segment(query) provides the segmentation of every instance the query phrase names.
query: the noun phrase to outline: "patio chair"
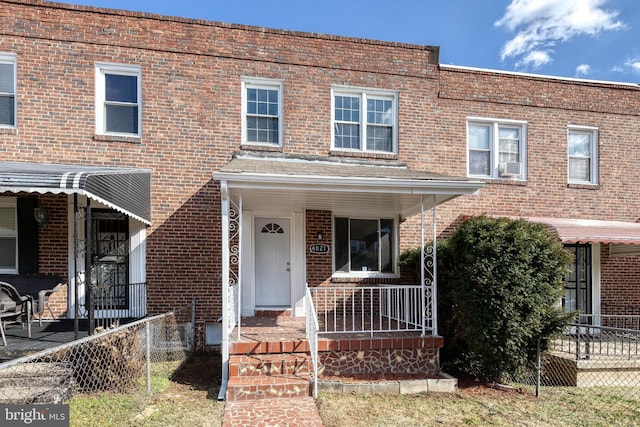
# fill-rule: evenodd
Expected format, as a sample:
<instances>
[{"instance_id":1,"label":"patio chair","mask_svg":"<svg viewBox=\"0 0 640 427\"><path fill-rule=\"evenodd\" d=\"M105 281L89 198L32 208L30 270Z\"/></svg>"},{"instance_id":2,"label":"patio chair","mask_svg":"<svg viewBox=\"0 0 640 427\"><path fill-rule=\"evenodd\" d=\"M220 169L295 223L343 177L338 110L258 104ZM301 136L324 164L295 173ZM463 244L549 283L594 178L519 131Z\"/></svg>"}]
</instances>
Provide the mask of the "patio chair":
<instances>
[{"instance_id":1,"label":"patio chair","mask_svg":"<svg viewBox=\"0 0 640 427\"><path fill-rule=\"evenodd\" d=\"M52 319L56 320L55 315L49 304L49 298L52 294L56 292L62 287L63 283L59 281L53 288L49 289L43 289L38 292L38 299L34 301L35 307L37 312L39 316L39 326L42 326L42 319L46 308L51 315Z\"/></svg>"},{"instance_id":2,"label":"patio chair","mask_svg":"<svg viewBox=\"0 0 640 427\"><path fill-rule=\"evenodd\" d=\"M31 338L31 321L32 299L30 296L21 296L15 288L11 284L0 281L0 331L4 346L6 346L5 326L8 321L18 321L24 326L26 321L28 331L28 337Z\"/></svg>"}]
</instances>

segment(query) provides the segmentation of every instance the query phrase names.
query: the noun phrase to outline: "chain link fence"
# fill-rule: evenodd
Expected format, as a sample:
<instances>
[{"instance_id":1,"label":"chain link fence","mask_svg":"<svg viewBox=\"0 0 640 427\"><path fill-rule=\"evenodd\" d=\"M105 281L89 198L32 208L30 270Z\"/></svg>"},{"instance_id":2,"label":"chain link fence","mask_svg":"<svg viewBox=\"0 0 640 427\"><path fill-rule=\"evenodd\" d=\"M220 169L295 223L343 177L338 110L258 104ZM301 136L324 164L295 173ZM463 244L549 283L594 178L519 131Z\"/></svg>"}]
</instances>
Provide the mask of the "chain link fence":
<instances>
[{"instance_id":1,"label":"chain link fence","mask_svg":"<svg viewBox=\"0 0 640 427\"><path fill-rule=\"evenodd\" d=\"M28 356L0 364L0 403L17 404L48 403L62 403L79 393L104 392L118 392L151 394L153 382L170 378L171 374L184 362L193 351L194 340L193 331L194 303L181 309L106 330L96 330L96 334Z\"/></svg>"},{"instance_id":2,"label":"chain link fence","mask_svg":"<svg viewBox=\"0 0 640 427\"><path fill-rule=\"evenodd\" d=\"M588 388L589 395L606 397L616 397L636 400L640 399L640 330L636 328L629 328L630 322L620 322L619 316L595 319L580 319L575 323L568 324L563 333L550 341L548 350L537 352L537 360L512 379L514 384L534 387L537 395L547 392L551 392L559 387Z\"/></svg>"}]
</instances>

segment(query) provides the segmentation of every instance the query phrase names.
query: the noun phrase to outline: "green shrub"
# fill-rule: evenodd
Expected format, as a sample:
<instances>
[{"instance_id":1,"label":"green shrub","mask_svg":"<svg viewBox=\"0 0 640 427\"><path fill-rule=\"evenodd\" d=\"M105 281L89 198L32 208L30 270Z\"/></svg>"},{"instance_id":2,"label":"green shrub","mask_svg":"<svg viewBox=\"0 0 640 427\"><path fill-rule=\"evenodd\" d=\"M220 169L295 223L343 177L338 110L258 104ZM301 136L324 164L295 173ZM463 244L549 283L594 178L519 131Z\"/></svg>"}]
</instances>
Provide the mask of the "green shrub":
<instances>
[{"instance_id":1,"label":"green shrub","mask_svg":"<svg viewBox=\"0 0 640 427\"><path fill-rule=\"evenodd\" d=\"M497 381L507 376L513 377L530 361L534 359L536 346L539 339L542 347L546 348L549 338L561 330L570 317L558 305L564 291L564 277L571 256L549 232L545 226L525 221L482 216L472 218L462 223L444 244L438 245L440 333L446 338L442 359L464 361L467 370L489 380Z\"/></svg>"}]
</instances>

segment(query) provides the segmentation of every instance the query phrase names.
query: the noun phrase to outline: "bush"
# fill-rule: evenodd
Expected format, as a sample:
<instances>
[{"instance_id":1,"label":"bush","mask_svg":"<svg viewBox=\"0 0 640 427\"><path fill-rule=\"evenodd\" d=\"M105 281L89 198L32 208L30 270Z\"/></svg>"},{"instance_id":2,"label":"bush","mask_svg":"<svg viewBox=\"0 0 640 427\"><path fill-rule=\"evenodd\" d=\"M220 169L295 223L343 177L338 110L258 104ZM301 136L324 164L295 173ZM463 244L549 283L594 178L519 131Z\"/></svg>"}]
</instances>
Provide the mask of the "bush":
<instances>
[{"instance_id":1,"label":"bush","mask_svg":"<svg viewBox=\"0 0 640 427\"><path fill-rule=\"evenodd\" d=\"M515 376L527 363L535 358L535 350L539 339L544 350L553 335L560 332L570 317L559 305L564 289L564 277L571 256L549 232L545 226L524 221L482 216L469 219L460 225L446 242L438 247L440 332L445 338L443 359L463 361L467 371L493 381Z\"/></svg>"}]
</instances>

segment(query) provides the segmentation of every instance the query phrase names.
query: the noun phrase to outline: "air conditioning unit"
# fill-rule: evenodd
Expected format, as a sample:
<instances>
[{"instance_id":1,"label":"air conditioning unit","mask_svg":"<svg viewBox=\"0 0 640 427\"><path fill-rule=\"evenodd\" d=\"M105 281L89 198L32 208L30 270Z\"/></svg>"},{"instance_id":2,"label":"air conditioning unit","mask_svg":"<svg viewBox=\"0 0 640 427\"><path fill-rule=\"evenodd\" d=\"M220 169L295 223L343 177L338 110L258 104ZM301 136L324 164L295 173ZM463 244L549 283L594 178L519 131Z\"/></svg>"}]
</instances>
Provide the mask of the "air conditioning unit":
<instances>
[{"instance_id":1,"label":"air conditioning unit","mask_svg":"<svg viewBox=\"0 0 640 427\"><path fill-rule=\"evenodd\" d=\"M522 164L519 162L507 162L505 163L499 163L499 175L502 177L521 177Z\"/></svg>"}]
</instances>

